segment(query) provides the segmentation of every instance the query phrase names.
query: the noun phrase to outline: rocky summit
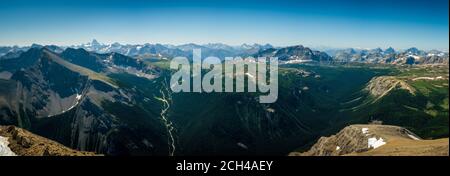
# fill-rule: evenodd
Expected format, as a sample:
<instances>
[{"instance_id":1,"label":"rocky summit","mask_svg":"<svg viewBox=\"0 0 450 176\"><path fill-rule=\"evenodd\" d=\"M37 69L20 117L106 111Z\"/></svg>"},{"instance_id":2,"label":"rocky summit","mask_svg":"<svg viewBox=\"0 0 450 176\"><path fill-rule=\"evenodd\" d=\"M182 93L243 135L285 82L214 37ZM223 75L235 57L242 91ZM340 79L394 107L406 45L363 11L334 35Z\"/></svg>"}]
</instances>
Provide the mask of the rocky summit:
<instances>
[{"instance_id":1,"label":"rocky summit","mask_svg":"<svg viewBox=\"0 0 450 176\"><path fill-rule=\"evenodd\" d=\"M288 155L295 156L332 156L353 155L374 156L372 155L383 156L398 156L402 155L407 156L449 156L449 142L448 138L429 140L424 140L419 137L410 131L401 127L388 125L370 124L368 125L351 125L346 127L336 134L328 137L321 137L307 152L293 152Z\"/></svg>"},{"instance_id":2,"label":"rocky summit","mask_svg":"<svg viewBox=\"0 0 450 176\"><path fill-rule=\"evenodd\" d=\"M0 156L4 155L5 156L96 156L97 154L90 152L86 152L74 150L67 147L61 144L43 137L36 135L26 130L13 126L0 126L0 139L6 139L6 141L0 141L0 149L2 146L2 144L6 144L0 151Z\"/></svg>"}]
</instances>

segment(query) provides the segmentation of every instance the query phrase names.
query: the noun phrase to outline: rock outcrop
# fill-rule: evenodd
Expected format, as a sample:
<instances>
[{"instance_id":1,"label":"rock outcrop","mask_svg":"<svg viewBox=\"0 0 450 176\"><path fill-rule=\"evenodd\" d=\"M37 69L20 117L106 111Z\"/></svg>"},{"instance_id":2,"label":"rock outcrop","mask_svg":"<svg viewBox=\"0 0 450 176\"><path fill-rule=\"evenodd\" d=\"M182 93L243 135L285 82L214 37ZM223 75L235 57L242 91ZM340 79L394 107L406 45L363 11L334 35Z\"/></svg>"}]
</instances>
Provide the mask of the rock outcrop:
<instances>
[{"instance_id":1,"label":"rock outcrop","mask_svg":"<svg viewBox=\"0 0 450 176\"><path fill-rule=\"evenodd\" d=\"M24 156L94 156L97 154L90 152L86 152L74 150L64 146L56 142L34 134L23 129L13 126L0 126L0 135L3 139L7 139L9 148L14 154L8 156L15 156L13 155Z\"/></svg>"},{"instance_id":2,"label":"rock outcrop","mask_svg":"<svg viewBox=\"0 0 450 176\"><path fill-rule=\"evenodd\" d=\"M366 87L365 90L370 93L370 95L374 97L375 99L376 100L386 95L391 91L397 89L402 89L407 91L411 94L415 94L416 90L414 88L404 81L393 76L378 76L380 77L375 77L370 81L369 82Z\"/></svg>"},{"instance_id":3,"label":"rock outcrop","mask_svg":"<svg viewBox=\"0 0 450 176\"><path fill-rule=\"evenodd\" d=\"M289 63L296 63L293 61L300 61L298 62L309 61L324 62L328 62L332 61L332 57L323 52L311 50L310 48L302 46L303 45L298 45L296 46L292 46L278 49L272 48L265 50L262 51L254 55L254 57L277 57L283 64L286 60L288 64Z\"/></svg>"},{"instance_id":4,"label":"rock outcrop","mask_svg":"<svg viewBox=\"0 0 450 176\"><path fill-rule=\"evenodd\" d=\"M342 130L338 133L329 137L322 137L307 151L302 153L298 152L293 152L289 154L292 156L331 156L354 155L375 155L388 156L402 155L409 156L424 155L428 156L441 155L448 156L449 147L448 138L436 140L423 140L408 130L402 127L386 125L350 125Z\"/></svg>"}]
</instances>

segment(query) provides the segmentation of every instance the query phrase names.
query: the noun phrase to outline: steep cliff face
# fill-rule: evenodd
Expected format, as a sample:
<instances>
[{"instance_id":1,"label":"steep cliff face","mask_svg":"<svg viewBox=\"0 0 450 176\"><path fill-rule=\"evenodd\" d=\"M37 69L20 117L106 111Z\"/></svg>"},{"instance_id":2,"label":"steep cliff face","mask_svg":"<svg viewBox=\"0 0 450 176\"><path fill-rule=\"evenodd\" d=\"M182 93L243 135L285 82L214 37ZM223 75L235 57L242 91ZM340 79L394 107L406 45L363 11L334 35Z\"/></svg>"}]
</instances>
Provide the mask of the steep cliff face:
<instances>
[{"instance_id":1,"label":"steep cliff face","mask_svg":"<svg viewBox=\"0 0 450 176\"><path fill-rule=\"evenodd\" d=\"M411 94L415 94L415 89L404 81L392 76L381 76L373 78L369 83L368 83L366 88L364 89L369 92L370 95L377 99L381 98L386 95L391 91L398 89L402 89L407 91Z\"/></svg>"},{"instance_id":2,"label":"steep cliff face","mask_svg":"<svg viewBox=\"0 0 450 176\"><path fill-rule=\"evenodd\" d=\"M60 144L56 142L42 137L29 132L23 129L13 126L0 126L0 139L5 139L2 144L7 144L2 148L3 152L0 151L0 156L4 155L5 156L95 156L96 154L92 152L83 152L71 149Z\"/></svg>"},{"instance_id":3,"label":"steep cliff face","mask_svg":"<svg viewBox=\"0 0 450 176\"><path fill-rule=\"evenodd\" d=\"M100 153L107 153L111 154L115 153L116 147L107 136L114 133L121 125L113 114L107 113L103 105L106 103L117 103L125 106L131 103L131 97L123 90L117 88L115 84L110 78L87 69L70 63L54 53L45 49L41 49L39 54L32 55L38 57L33 64L28 67L22 68L13 75L10 80L3 82L2 86L4 90L0 94L0 122L3 124L15 124L31 131L62 143L73 148L85 151L94 151Z\"/></svg>"},{"instance_id":4,"label":"steep cliff face","mask_svg":"<svg viewBox=\"0 0 450 176\"><path fill-rule=\"evenodd\" d=\"M301 153L295 151L289 154L293 156L330 156L353 155L448 155L448 139L432 140L423 140L405 128L387 125L352 125L345 128L335 135L328 137L322 137L313 145L309 151Z\"/></svg>"},{"instance_id":5,"label":"steep cliff face","mask_svg":"<svg viewBox=\"0 0 450 176\"><path fill-rule=\"evenodd\" d=\"M42 130L35 128L36 121L44 121L49 118L57 118L63 115L67 112L73 114L73 119L71 123L73 132L70 145L82 150L100 151L104 142L103 137L99 137L95 139L88 139L84 133L91 133L91 136L103 136L94 134L99 132L93 129L99 129L98 124L109 124L103 114L94 112L99 111L102 100L114 100L113 96L118 94L106 81L99 78L95 80L95 75L86 70L82 70L64 61L56 55L46 50L41 50L39 56L35 63L28 68L24 68L17 72L12 76L11 81L14 81L7 93L14 96L8 96L6 103L2 105L8 107L10 113L17 115L17 125L30 129L37 132ZM98 147L93 147L86 144L88 140L97 141L93 143L99 143ZM51 136L57 140L62 131ZM100 90L97 87L107 87ZM105 128L112 127L107 125Z\"/></svg>"}]
</instances>

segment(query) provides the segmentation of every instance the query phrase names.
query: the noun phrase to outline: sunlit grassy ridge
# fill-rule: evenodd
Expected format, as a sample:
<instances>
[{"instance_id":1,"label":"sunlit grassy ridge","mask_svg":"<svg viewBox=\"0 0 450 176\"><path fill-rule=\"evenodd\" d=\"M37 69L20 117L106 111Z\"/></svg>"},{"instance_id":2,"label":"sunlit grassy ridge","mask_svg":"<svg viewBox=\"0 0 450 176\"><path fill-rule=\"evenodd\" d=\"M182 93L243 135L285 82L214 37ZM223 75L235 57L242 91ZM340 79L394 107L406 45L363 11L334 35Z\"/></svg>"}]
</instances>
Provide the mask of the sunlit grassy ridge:
<instances>
[{"instance_id":1,"label":"sunlit grassy ridge","mask_svg":"<svg viewBox=\"0 0 450 176\"><path fill-rule=\"evenodd\" d=\"M46 50L43 50L44 54L45 54L51 59L57 63L75 72L77 72L88 77L93 80L98 80L103 82L109 85L117 88L117 86L115 82L110 78L106 76L88 69L84 67L79 66L66 61L55 54Z\"/></svg>"}]
</instances>

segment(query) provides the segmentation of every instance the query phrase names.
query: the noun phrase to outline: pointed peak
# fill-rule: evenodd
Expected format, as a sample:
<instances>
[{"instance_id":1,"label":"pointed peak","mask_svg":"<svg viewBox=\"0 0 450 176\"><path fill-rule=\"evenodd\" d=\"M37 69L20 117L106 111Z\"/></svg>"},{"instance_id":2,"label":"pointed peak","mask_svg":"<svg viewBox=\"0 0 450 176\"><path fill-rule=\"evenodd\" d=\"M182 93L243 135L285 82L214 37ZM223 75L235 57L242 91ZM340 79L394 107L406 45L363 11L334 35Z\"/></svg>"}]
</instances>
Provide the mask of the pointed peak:
<instances>
[{"instance_id":1,"label":"pointed peak","mask_svg":"<svg viewBox=\"0 0 450 176\"><path fill-rule=\"evenodd\" d=\"M396 52L394 48L390 47L389 47L383 52L390 54L391 53L395 53Z\"/></svg>"},{"instance_id":2,"label":"pointed peak","mask_svg":"<svg viewBox=\"0 0 450 176\"><path fill-rule=\"evenodd\" d=\"M31 45L31 48L41 48L44 46L39 44L34 43Z\"/></svg>"},{"instance_id":3,"label":"pointed peak","mask_svg":"<svg viewBox=\"0 0 450 176\"><path fill-rule=\"evenodd\" d=\"M384 51L380 48L378 47L371 50L373 52L382 52Z\"/></svg>"},{"instance_id":4,"label":"pointed peak","mask_svg":"<svg viewBox=\"0 0 450 176\"><path fill-rule=\"evenodd\" d=\"M301 45L296 45L291 48L306 48L304 46L300 44Z\"/></svg>"},{"instance_id":5,"label":"pointed peak","mask_svg":"<svg viewBox=\"0 0 450 176\"><path fill-rule=\"evenodd\" d=\"M419 51L416 47L412 47L406 50L407 51Z\"/></svg>"},{"instance_id":6,"label":"pointed peak","mask_svg":"<svg viewBox=\"0 0 450 176\"><path fill-rule=\"evenodd\" d=\"M100 43L95 39L93 39L91 43L93 45L99 45Z\"/></svg>"},{"instance_id":7,"label":"pointed peak","mask_svg":"<svg viewBox=\"0 0 450 176\"><path fill-rule=\"evenodd\" d=\"M268 43L267 42L264 46L264 47L269 48L273 48L273 45L272 45Z\"/></svg>"}]
</instances>

